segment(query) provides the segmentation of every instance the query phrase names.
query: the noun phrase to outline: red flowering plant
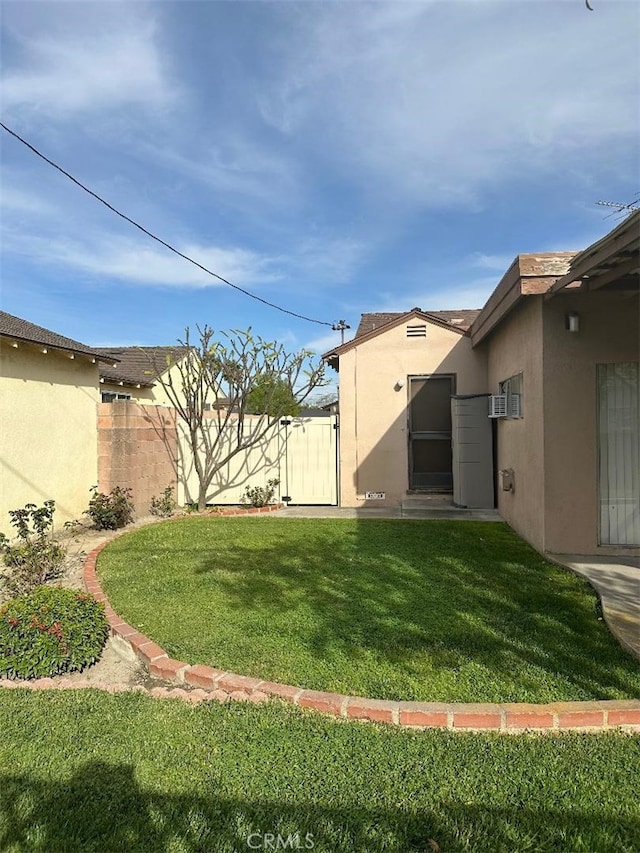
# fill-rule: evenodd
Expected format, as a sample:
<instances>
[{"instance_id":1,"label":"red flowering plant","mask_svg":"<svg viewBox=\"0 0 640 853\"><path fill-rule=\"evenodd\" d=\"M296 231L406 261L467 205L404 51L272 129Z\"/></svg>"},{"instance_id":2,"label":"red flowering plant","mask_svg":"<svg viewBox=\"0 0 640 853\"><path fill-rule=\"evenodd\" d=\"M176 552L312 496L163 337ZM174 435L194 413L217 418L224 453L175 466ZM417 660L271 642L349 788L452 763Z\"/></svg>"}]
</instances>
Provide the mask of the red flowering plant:
<instances>
[{"instance_id":1,"label":"red flowering plant","mask_svg":"<svg viewBox=\"0 0 640 853\"><path fill-rule=\"evenodd\" d=\"M103 605L92 596L79 591L41 585L30 593L10 600L0 608L0 675L12 678L28 678L47 677L84 668L99 659L109 631Z\"/></svg>"}]
</instances>

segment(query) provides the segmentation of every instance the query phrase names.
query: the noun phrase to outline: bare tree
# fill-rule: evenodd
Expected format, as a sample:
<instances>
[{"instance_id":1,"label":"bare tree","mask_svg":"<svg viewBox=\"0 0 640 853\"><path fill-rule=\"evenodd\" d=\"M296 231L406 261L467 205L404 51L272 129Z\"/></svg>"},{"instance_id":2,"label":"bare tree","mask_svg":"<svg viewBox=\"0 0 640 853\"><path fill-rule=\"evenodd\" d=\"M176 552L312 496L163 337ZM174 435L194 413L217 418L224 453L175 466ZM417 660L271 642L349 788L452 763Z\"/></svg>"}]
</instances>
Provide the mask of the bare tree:
<instances>
[{"instance_id":1,"label":"bare tree","mask_svg":"<svg viewBox=\"0 0 640 853\"><path fill-rule=\"evenodd\" d=\"M324 365L314 362L313 353L305 350L293 354L287 353L282 345L252 335L251 330L220 333L224 340L215 340L215 331L206 325L198 330L198 341L192 342L189 327L174 354L166 357L166 363L153 365L166 394L184 425L198 480L198 509L204 509L213 478L232 458L259 443L282 415L290 414L292 400L298 407L316 388L324 384ZM249 429L244 421L249 407L253 413ZM256 399L261 402L256 413Z\"/></svg>"}]
</instances>

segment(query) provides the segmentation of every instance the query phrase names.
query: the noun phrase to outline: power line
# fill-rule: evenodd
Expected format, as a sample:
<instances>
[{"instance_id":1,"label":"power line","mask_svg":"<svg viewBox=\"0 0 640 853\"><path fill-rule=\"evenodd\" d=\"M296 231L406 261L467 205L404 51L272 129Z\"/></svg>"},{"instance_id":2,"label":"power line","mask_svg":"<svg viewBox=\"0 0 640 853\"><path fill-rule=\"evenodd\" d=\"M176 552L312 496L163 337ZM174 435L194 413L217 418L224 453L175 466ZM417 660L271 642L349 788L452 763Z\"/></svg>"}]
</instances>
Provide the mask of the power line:
<instances>
[{"instance_id":1,"label":"power line","mask_svg":"<svg viewBox=\"0 0 640 853\"><path fill-rule=\"evenodd\" d=\"M311 318L284 308L261 297L229 281L178 250L173 246L148 230L140 224L116 208L95 192L89 188L56 163L47 157L17 133L0 121L0 127L28 148L36 155L63 175L114 213L138 229L143 233L169 250L211 276L239 292L269 307L302 320L312 323L332 327L332 323Z\"/></svg>"}]
</instances>

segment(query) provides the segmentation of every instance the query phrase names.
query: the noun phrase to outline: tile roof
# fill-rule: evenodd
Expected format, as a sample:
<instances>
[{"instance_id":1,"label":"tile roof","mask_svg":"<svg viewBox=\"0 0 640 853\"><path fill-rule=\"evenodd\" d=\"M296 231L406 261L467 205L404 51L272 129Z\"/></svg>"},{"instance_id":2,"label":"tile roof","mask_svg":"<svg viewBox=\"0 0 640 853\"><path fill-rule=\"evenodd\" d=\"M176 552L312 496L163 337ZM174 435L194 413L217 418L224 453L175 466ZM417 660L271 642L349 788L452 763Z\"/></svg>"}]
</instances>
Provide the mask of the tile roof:
<instances>
[{"instance_id":1,"label":"tile roof","mask_svg":"<svg viewBox=\"0 0 640 853\"><path fill-rule=\"evenodd\" d=\"M480 309L465 309L451 310L429 311L416 308L415 310L435 318L462 331L467 331L480 313ZM398 318L404 316L408 312L397 312L393 313L366 313L361 315L361 320L355 336L357 338L393 321Z\"/></svg>"},{"instance_id":2,"label":"tile roof","mask_svg":"<svg viewBox=\"0 0 640 853\"><path fill-rule=\"evenodd\" d=\"M86 355L99 361L114 362L113 356L105 351L96 349L20 318L0 310L0 336L9 338L15 341L22 341L78 354Z\"/></svg>"},{"instance_id":3,"label":"tile roof","mask_svg":"<svg viewBox=\"0 0 640 853\"><path fill-rule=\"evenodd\" d=\"M136 347L110 347L102 348L104 352L112 355L119 362L115 367L107 366L100 368L100 377L106 382L118 383L123 382L128 385L153 386L159 375L167 369L167 356L173 361L179 360L184 351L184 347L175 346Z\"/></svg>"}]
</instances>

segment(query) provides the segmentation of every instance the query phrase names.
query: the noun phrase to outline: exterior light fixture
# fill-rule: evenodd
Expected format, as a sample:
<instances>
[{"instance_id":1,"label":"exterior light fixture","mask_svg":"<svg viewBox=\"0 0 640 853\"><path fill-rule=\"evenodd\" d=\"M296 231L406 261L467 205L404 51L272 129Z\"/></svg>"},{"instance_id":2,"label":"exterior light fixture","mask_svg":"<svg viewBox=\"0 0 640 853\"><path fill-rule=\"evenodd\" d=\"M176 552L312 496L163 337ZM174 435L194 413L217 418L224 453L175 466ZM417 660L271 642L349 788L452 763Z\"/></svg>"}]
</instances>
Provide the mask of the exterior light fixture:
<instances>
[{"instance_id":1,"label":"exterior light fixture","mask_svg":"<svg viewBox=\"0 0 640 853\"><path fill-rule=\"evenodd\" d=\"M579 332L579 317L578 313L574 312L569 312L565 317L565 329L570 332Z\"/></svg>"},{"instance_id":2,"label":"exterior light fixture","mask_svg":"<svg viewBox=\"0 0 640 853\"><path fill-rule=\"evenodd\" d=\"M402 389L405 385L406 384L405 379L402 378L397 380L394 386L395 390L398 391Z\"/></svg>"}]
</instances>

